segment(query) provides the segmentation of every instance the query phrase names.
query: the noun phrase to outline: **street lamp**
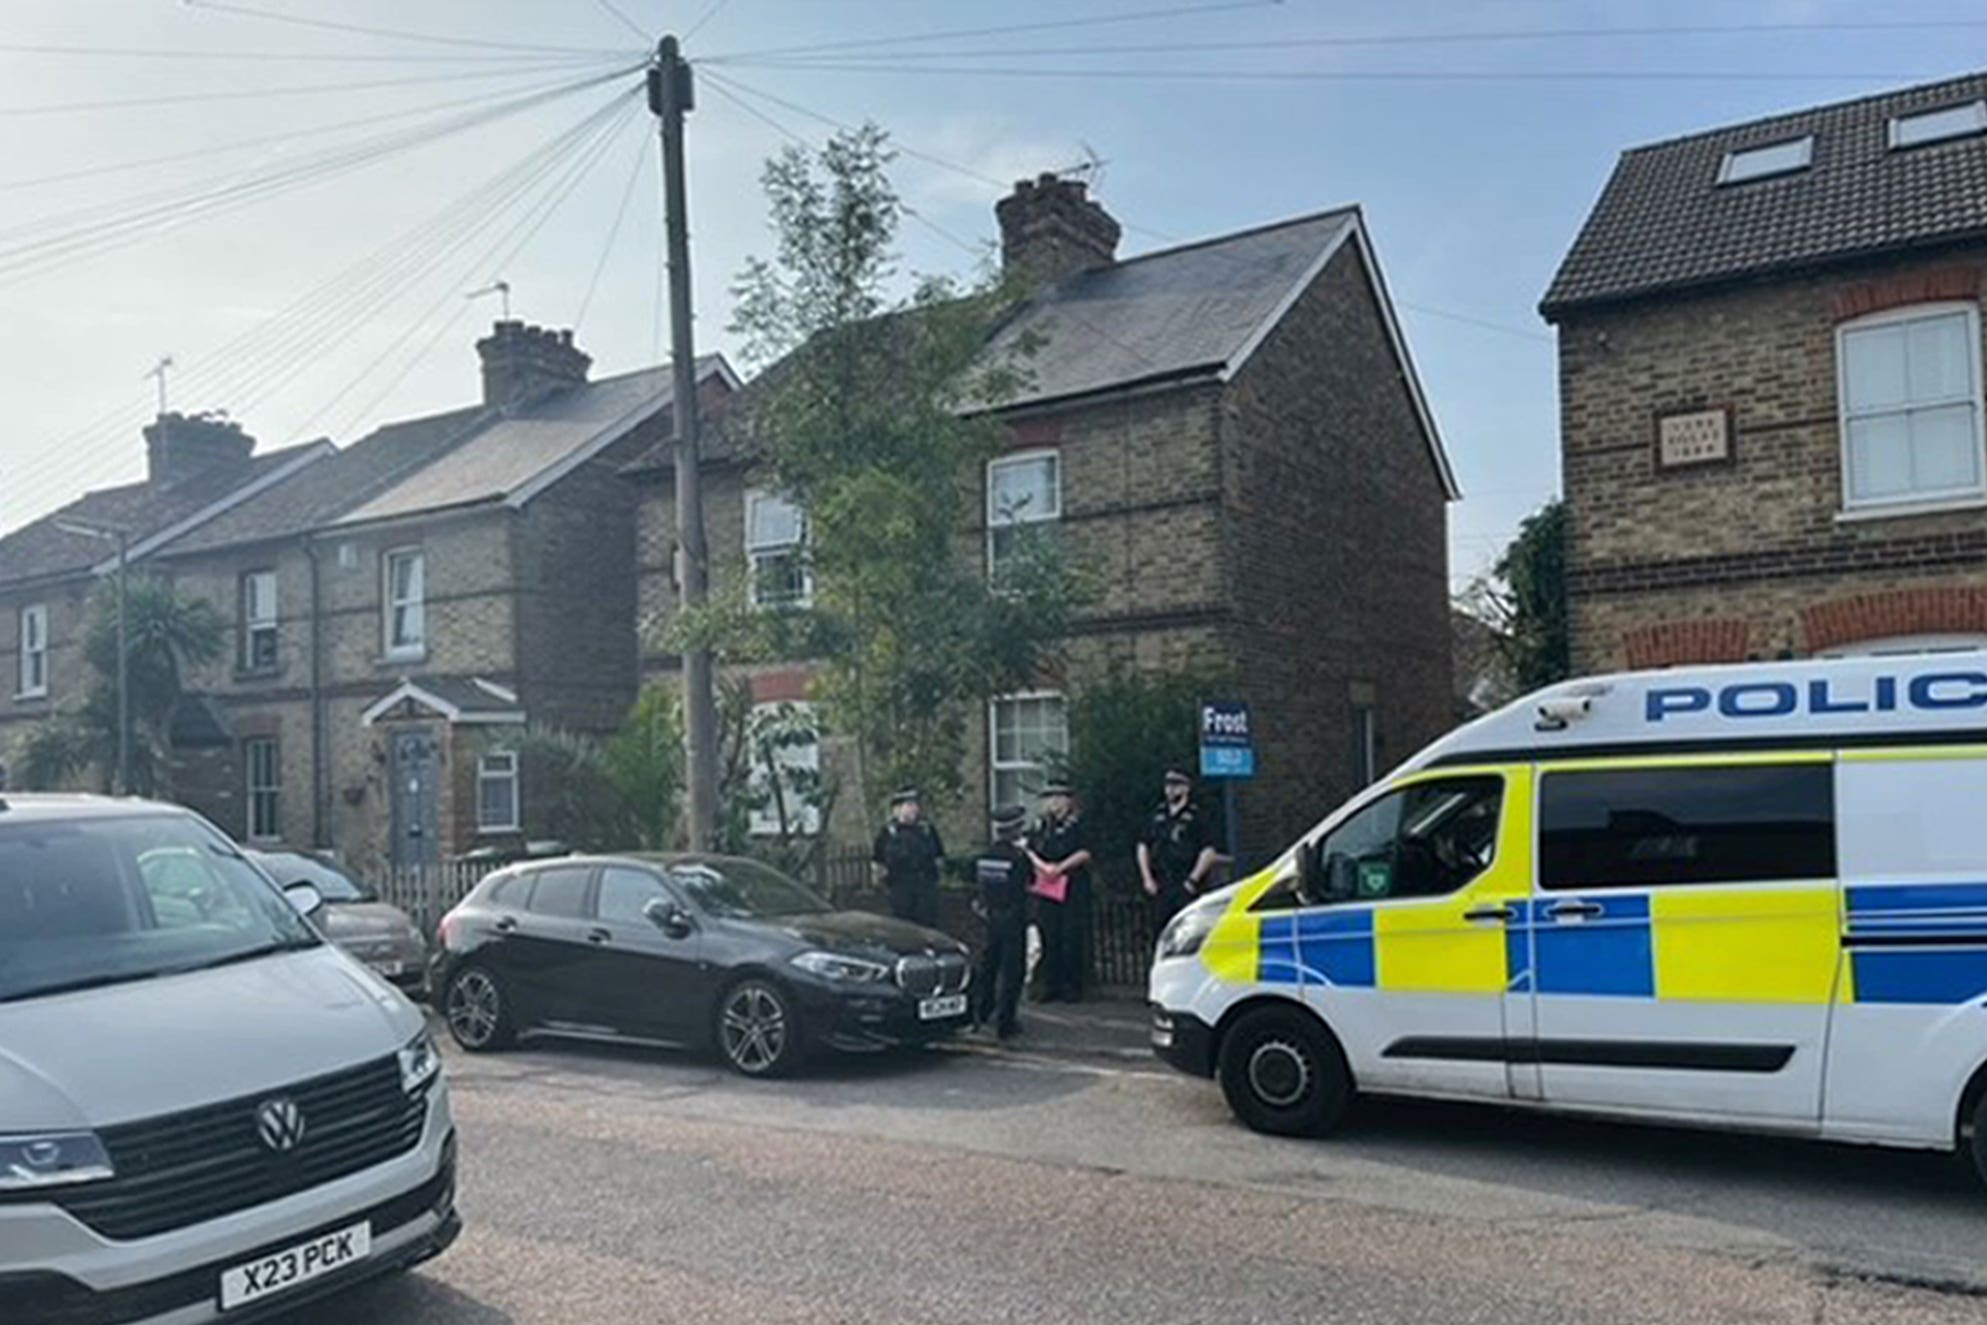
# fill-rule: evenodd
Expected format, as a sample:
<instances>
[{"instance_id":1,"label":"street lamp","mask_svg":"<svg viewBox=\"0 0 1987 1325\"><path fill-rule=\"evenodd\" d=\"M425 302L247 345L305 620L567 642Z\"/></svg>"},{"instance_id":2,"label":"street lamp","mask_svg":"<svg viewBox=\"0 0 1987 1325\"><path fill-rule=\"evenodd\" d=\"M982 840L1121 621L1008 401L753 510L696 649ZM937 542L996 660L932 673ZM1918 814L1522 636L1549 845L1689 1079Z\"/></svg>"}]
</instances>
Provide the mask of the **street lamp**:
<instances>
[{"instance_id":1,"label":"street lamp","mask_svg":"<svg viewBox=\"0 0 1987 1325\"><path fill-rule=\"evenodd\" d=\"M56 528L71 534L114 542L117 548L116 573L116 633L117 761L113 790L118 795L129 795L129 741L126 618L126 599L129 529L113 524L70 517L55 521Z\"/></svg>"}]
</instances>

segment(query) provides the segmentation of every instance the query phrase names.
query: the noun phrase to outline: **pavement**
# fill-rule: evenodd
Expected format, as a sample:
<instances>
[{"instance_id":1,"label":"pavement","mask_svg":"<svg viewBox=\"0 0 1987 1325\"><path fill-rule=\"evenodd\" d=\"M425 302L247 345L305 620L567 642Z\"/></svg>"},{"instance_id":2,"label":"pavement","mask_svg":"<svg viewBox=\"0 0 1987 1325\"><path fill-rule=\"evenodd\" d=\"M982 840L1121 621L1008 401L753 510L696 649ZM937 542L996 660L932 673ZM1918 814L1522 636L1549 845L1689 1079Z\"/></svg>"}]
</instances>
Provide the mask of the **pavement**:
<instances>
[{"instance_id":1,"label":"pavement","mask_svg":"<svg viewBox=\"0 0 1987 1325\"><path fill-rule=\"evenodd\" d=\"M1389 1322L1607 1323L1987 1322L1986 1198L1949 1158L1533 1117L1486 1107L1364 1100L1340 1136L1315 1143L1259 1137L1232 1123L1214 1085L1176 1075L1143 1052L1143 1011L1129 999L1086 1004L1028 1006L1025 1035L1004 1044L980 1036L919 1054L831 1061L795 1081L746 1082L695 1056L542 1042L505 1055L447 1057L462 1142L464 1237L447 1255L407 1276L297 1313L294 1325L366 1320L471 1325L541 1322L1072 1322Z\"/></svg>"}]
</instances>

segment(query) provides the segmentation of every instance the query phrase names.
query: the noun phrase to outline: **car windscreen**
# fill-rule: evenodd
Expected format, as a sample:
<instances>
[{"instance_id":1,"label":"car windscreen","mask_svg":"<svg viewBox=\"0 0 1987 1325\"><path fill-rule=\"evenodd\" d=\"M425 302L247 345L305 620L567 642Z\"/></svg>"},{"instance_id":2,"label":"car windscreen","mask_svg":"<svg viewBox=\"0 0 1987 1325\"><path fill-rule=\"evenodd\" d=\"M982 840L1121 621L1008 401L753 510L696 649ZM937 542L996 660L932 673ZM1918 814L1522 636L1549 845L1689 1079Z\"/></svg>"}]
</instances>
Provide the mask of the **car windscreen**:
<instances>
[{"instance_id":1,"label":"car windscreen","mask_svg":"<svg viewBox=\"0 0 1987 1325\"><path fill-rule=\"evenodd\" d=\"M231 842L198 820L179 815L136 815L129 817L0 823L0 1002L64 990L167 975L318 944L319 940L281 893L247 862Z\"/></svg>"},{"instance_id":2,"label":"car windscreen","mask_svg":"<svg viewBox=\"0 0 1987 1325\"><path fill-rule=\"evenodd\" d=\"M324 900L334 903L363 902L376 900L372 891L338 869L312 857L292 852L255 852L250 855L282 887L301 882L308 882L317 888Z\"/></svg>"},{"instance_id":3,"label":"car windscreen","mask_svg":"<svg viewBox=\"0 0 1987 1325\"><path fill-rule=\"evenodd\" d=\"M754 861L733 858L673 862L669 873L703 912L720 917L744 919L822 913L833 909L827 902L774 868Z\"/></svg>"}]
</instances>

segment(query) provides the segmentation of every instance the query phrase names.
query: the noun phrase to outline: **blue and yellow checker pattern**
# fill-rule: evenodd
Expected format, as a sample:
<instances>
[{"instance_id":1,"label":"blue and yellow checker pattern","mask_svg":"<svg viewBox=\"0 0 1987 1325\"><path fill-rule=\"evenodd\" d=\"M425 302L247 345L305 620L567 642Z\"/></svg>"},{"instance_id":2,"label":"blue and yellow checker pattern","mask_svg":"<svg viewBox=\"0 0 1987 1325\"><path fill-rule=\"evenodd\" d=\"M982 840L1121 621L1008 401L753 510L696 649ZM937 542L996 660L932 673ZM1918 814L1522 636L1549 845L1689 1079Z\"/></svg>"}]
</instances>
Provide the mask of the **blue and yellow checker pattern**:
<instances>
[{"instance_id":1,"label":"blue and yellow checker pattern","mask_svg":"<svg viewBox=\"0 0 1987 1325\"><path fill-rule=\"evenodd\" d=\"M1311 983L1347 989L1618 998L1735 1003L1956 1005L1987 998L1987 882L1746 884L1536 893L1531 888L1532 769L1494 769L1507 780L1504 816L1494 865L1454 896L1256 914L1250 909L1275 882L1267 873L1245 883L1203 949L1203 962L1224 981L1281 986ZM1502 924L1466 920L1464 913L1487 906L1507 908ZM1488 770L1447 770L1451 776Z\"/></svg>"}]
</instances>

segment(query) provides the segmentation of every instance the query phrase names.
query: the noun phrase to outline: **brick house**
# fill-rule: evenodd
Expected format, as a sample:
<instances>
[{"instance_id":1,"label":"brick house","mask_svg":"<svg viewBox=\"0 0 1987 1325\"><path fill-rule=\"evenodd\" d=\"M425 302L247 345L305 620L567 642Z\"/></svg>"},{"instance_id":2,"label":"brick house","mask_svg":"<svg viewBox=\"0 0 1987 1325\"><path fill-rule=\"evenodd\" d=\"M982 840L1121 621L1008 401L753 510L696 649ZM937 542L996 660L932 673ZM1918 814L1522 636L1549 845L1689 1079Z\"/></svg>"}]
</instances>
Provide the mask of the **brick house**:
<instances>
[{"instance_id":1,"label":"brick house","mask_svg":"<svg viewBox=\"0 0 1987 1325\"><path fill-rule=\"evenodd\" d=\"M1033 294L995 333L993 350L1030 342L1025 387L998 406L1011 446L974 479L981 516L961 537L975 559L991 565L1013 525L1054 520L1067 555L1101 590L1060 648L1062 666L1027 693L994 699L976 731L969 801L944 816L962 842L983 832L986 805L1029 797L1047 759L1067 745L1067 703L1088 678L1115 669L1222 671L1254 709L1261 774L1239 797L1241 840L1258 850L1280 845L1352 790L1450 725L1451 675L1445 544L1446 503L1458 494L1356 207L1337 209L1126 259L1115 256L1121 228L1079 183L1047 176L1020 184L997 204L1004 264L1037 282ZM757 483L745 457L720 445L706 456L706 522L716 575L748 575L752 598L768 606L806 596L803 514ZM673 491L667 451L659 448L631 471L641 485L639 574L647 674L672 675L678 661L659 646L672 606ZM749 679L758 705L805 702L810 678L805 667L763 669ZM829 831L855 841L875 827L841 812ZM819 768L824 755L815 748L794 757Z\"/></svg>"},{"instance_id":2,"label":"brick house","mask_svg":"<svg viewBox=\"0 0 1987 1325\"><path fill-rule=\"evenodd\" d=\"M1987 75L1974 75L1701 133L1625 152L1541 304L1559 330L1563 482L1571 516L1568 556L1574 659L1579 670L1987 643L1987 453L1982 433L1982 272L1987 263Z\"/></svg>"},{"instance_id":3,"label":"brick house","mask_svg":"<svg viewBox=\"0 0 1987 1325\"><path fill-rule=\"evenodd\" d=\"M340 451L317 443L312 460L145 550L144 565L220 609L232 636L225 660L188 679L191 717L175 735L175 794L244 840L332 846L353 860L422 863L541 832L530 770L507 745L528 720L595 734L617 727L636 695L634 497L619 470L669 434L672 389L666 368L589 382L590 361L569 335L505 320L478 344L484 394L475 405L386 425ZM712 403L738 385L719 358L700 364L700 383ZM15 548L64 518L59 512L0 541L0 568L11 566ZM47 710L0 710L0 726Z\"/></svg>"}]
</instances>

